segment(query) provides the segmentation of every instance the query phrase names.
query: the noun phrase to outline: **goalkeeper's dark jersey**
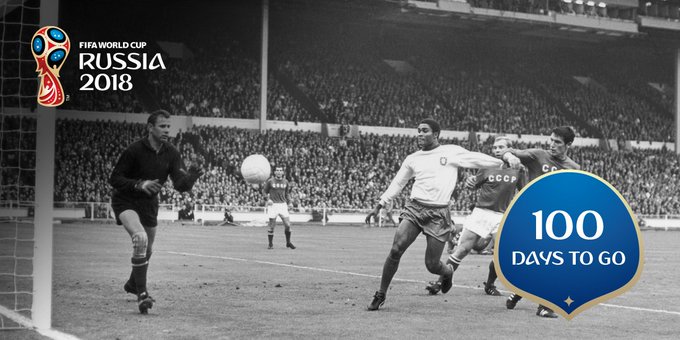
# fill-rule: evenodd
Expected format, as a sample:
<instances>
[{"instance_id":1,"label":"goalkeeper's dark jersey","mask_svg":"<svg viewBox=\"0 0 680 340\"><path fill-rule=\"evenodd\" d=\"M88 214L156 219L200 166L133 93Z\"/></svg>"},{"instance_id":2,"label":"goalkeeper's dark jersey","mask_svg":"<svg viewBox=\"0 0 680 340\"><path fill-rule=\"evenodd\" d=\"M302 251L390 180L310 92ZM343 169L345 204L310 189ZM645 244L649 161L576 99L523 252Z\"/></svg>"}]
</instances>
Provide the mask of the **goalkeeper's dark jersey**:
<instances>
[{"instance_id":1,"label":"goalkeeper's dark jersey","mask_svg":"<svg viewBox=\"0 0 680 340\"><path fill-rule=\"evenodd\" d=\"M112 199L120 198L148 200L157 200L156 195L150 196L143 192L135 189L135 185L141 181L158 179L161 185L167 181L168 175L172 179L174 188L180 192L190 190L195 180L184 169L179 151L170 143L162 142L161 147L157 152L153 149L148 139L144 138L131 144L121 155L113 171L109 181L113 188Z\"/></svg>"}]
</instances>

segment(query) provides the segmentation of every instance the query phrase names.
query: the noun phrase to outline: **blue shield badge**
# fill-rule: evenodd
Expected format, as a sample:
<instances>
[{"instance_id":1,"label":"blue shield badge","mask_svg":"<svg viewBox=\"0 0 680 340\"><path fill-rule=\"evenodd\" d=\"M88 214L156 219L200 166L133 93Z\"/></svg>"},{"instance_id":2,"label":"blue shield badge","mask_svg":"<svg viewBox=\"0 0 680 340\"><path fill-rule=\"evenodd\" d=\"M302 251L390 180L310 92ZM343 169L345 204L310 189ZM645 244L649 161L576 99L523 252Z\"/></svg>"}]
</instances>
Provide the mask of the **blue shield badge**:
<instances>
[{"instance_id":1,"label":"blue shield badge","mask_svg":"<svg viewBox=\"0 0 680 340\"><path fill-rule=\"evenodd\" d=\"M517 195L507 210L498 232L495 255L496 270L503 283L513 291L553 309L568 320L588 308L621 294L631 288L640 277L643 265L643 246L636 218L626 201L616 189L603 179L587 172L575 170L563 170L547 174L531 182Z\"/></svg>"}]
</instances>

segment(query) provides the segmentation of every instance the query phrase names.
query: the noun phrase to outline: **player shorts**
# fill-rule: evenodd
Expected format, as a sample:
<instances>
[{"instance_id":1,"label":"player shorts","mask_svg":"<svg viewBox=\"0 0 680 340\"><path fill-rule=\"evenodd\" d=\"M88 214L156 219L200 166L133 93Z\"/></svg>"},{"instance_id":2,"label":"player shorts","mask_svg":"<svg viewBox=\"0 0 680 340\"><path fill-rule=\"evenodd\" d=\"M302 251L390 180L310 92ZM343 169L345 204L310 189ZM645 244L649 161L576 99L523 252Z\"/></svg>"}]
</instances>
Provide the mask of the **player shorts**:
<instances>
[{"instance_id":1,"label":"player shorts","mask_svg":"<svg viewBox=\"0 0 680 340\"><path fill-rule=\"evenodd\" d=\"M449 235L452 231L450 211L448 206L432 206L426 205L414 200L410 200L406 205L400 216L400 221L404 219L412 223L422 230L422 232L433 237L441 242L445 242L449 237Z\"/></svg>"},{"instance_id":2,"label":"player shorts","mask_svg":"<svg viewBox=\"0 0 680 340\"><path fill-rule=\"evenodd\" d=\"M280 216L283 218L289 218L289 214L288 207L286 203L273 203L273 205L268 208L268 218L270 219L274 219L278 217L276 216Z\"/></svg>"},{"instance_id":3,"label":"player shorts","mask_svg":"<svg viewBox=\"0 0 680 340\"><path fill-rule=\"evenodd\" d=\"M138 199L130 198L119 195L113 195L111 202L111 207L113 211L118 225L122 225L122 222L119 217L121 213L127 210L133 210L138 214L141 224L145 227L157 227L157 219L159 206L157 197L150 199Z\"/></svg>"},{"instance_id":4,"label":"player shorts","mask_svg":"<svg viewBox=\"0 0 680 340\"><path fill-rule=\"evenodd\" d=\"M497 232L503 217L503 213L481 208L474 208L471 214L467 218L464 227L483 238L485 238Z\"/></svg>"}]
</instances>

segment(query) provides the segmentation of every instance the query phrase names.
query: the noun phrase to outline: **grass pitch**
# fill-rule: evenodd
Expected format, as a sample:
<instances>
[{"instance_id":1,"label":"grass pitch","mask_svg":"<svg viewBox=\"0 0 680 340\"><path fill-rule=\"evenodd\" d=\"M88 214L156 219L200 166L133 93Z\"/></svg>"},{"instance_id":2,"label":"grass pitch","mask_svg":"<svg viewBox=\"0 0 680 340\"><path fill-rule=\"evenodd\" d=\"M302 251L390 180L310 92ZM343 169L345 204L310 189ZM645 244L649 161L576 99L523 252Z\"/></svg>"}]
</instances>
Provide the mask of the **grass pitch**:
<instances>
[{"instance_id":1,"label":"grass pitch","mask_svg":"<svg viewBox=\"0 0 680 340\"><path fill-rule=\"evenodd\" d=\"M391 246L394 230L348 226L293 225L293 242L299 249L286 249L282 224L276 225L274 250L267 250L266 229L261 227L160 226L150 264L148 289L157 302L147 315L138 314L135 297L124 292L122 286L129 275L131 247L129 238L122 227L109 224L55 224L53 324L54 329L85 339L170 339L337 338L360 339L372 338L397 339L432 338L675 338L680 332L680 248L680 233L648 231L642 233L645 240L645 268L640 280L631 291L581 313L573 321L535 317L536 304L524 298L514 310L505 310L505 297L486 296L482 289L491 256L469 255L455 274L454 288L447 295L429 296L423 287L434 278L424 267L425 237L421 236L404 255L383 309L374 313L365 310L379 284L382 265ZM0 331L0 337L35 339L42 337L30 331Z\"/></svg>"}]
</instances>

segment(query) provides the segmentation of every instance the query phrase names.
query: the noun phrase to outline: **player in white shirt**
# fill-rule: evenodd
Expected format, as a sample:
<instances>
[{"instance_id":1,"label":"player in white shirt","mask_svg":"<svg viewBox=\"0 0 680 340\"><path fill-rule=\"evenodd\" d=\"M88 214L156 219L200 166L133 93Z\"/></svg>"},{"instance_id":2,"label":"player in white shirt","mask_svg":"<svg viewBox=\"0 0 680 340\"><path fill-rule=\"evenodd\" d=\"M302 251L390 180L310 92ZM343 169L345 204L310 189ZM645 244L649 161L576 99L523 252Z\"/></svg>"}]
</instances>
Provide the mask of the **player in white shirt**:
<instances>
[{"instance_id":1,"label":"player in white shirt","mask_svg":"<svg viewBox=\"0 0 680 340\"><path fill-rule=\"evenodd\" d=\"M503 214L512 201L517 191L524 187L526 175L524 170L511 168L504 166L500 168L478 170L477 174L466 179L465 186L471 189L479 189L475 207L467 219L458 244L454 253L450 255L447 264L451 264L455 272L465 257L473 250L483 250L491 241L502 221ZM489 295L501 296L501 293L495 288L496 273L492 260L489 266L489 275L484 287L485 292ZM497 136L492 149L494 157L500 159L509 148L509 139L504 136ZM439 292L442 277L440 281L432 282L426 288L432 296Z\"/></svg>"},{"instance_id":2,"label":"player in white shirt","mask_svg":"<svg viewBox=\"0 0 680 340\"><path fill-rule=\"evenodd\" d=\"M444 276L441 292L446 293L452 287L452 266L443 264L440 260L445 242L452 229L450 213L448 206L458 178L458 168L498 168L504 163L500 160L482 153L469 151L457 145L439 145L440 124L432 119L424 119L419 123L417 140L420 150L407 156L398 172L388 188L380 198L379 203L366 218L367 223L378 213L382 207L393 200L401 191L411 178L415 178L410 197L400 216L400 223L396 231L392 247L383 267L380 289L376 292L368 310L377 310L384 304L387 290L398 268L401 257L422 231L426 236L427 242L425 257L426 268L432 273Z\"/></svg>"}]
</instances>

